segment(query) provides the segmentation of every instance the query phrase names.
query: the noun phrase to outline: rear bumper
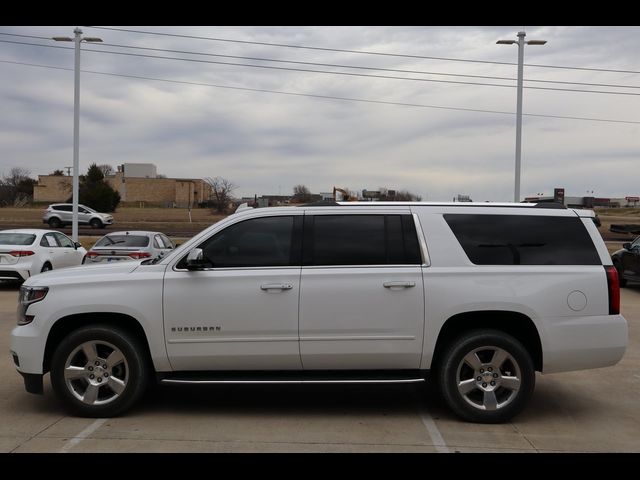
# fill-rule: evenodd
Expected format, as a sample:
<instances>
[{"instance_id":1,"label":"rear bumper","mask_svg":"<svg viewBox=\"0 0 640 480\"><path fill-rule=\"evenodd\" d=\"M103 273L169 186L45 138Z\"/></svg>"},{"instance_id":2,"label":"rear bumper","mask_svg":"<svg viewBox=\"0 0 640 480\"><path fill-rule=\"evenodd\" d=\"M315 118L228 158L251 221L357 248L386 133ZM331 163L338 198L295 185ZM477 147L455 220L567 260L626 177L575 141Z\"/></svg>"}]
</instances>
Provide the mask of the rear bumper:
<instances>
[{"instance_id":1,"label":"rear bumper","mask_svg":"<svg viewBox=\"0 0 640 480\"><path fill-rule=\"evenodd\" d=\"M605 367L614 365L620 361L625 353L628 341L628 324L622 315L605 315L602 316L568 317L549 319L545 324L545 339L543 347L543 373L551 373Z\"/></svg>"},{"instance_id":2,"label":"rear bumper","mask_svg":"<svg viewBox=\"0 0 640 480\"><path fill-rule=\"evenodd\" d=\"M28 269L24 269L21 264L21 269L13 268L9 265L2 265L0 268L0 280L10 280L23 281L30 277L30 272Z\"/></svg>"}]
</instances>

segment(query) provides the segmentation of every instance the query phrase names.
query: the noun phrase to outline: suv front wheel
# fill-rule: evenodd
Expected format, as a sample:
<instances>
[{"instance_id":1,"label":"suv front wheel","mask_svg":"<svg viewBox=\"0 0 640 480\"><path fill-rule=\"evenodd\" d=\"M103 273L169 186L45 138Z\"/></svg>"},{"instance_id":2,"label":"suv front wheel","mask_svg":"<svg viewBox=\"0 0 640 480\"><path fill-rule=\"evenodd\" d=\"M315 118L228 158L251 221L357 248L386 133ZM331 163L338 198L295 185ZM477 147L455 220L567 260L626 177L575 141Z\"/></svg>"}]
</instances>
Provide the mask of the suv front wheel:
<instances>
[{"instance_id":1,"label":"suv front wheel","mask_svg":"<svg viewBox=\"0 0 640 480\"><path fill-rule=\"evenodd\" d=\"M475 330L458 337L444 353L438 372L438 382L445 401L455 414L468 421L483 423L498 423L507 421L522 410L532 395L535 383L535 372L531 356L520 342L512 336L497 330Z\"/></svg>"},{"instance_id":2,"label":"suv front wheel","mask_svg":"<svg viewBox=\"0 0 640 480\"><path fill-rule=\"evenodd\" d=\"M104 227L102 221L97 218L93 218L89 223L91 227L95 229Z\"/></svg>"},{"instance_id":3,"label":"suv front wheel","mask_svg":"<svg viewBox=\"0 0 640 480\"><path fill-rule=\"evenodd\" d=\"M142 396L148 382L149 370L144 348L137 339L128 332L109 325L92 325L77 330L66 336L54 352L51 364L51 381L53 389L71 411L78 415L88 417L109 417L117 415L129 408Z\"/></svg>"}]
</instances>

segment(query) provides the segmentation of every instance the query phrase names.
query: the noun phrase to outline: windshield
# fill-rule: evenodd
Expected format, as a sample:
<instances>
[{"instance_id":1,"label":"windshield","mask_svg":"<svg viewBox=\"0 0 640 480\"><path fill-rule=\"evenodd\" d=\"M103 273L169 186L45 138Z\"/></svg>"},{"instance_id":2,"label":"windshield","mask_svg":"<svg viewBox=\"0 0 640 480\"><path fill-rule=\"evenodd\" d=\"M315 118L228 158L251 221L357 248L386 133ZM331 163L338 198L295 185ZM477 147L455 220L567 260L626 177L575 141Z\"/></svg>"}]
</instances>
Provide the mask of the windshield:
<instances>
[{"instance_id":1,"label":"windshield","mask_svg":"<svg viewBox=\"0 0 640 480\"><path fill-rule=\"evenodd\" d=\"M22 246L30 245L35 241L36 235L32 234L18 233L0 233L0 245L24 245Z\"/></svg>"},{"instance_id":2,"label":"windshield","mask_svg":"<svg viewBox=\"0 0 640 480\"><path fill-rule=\"evenodd\" d=\"M97 211L89 207L84 205L79 205L83 208L92 213L98 213Z\"/></svg>"},{"instance_id":3,"label":"windshield","mask_svg":"<svg viewBox=\"0 0 640 480\"><path fill-rule=\"evenodd\" d=\"M97 241L94 247L109 247L115 245L125 247L147 247L149 244L149 239L147 236L133 235L108 235Z\"/></svg>"}]
</instances>

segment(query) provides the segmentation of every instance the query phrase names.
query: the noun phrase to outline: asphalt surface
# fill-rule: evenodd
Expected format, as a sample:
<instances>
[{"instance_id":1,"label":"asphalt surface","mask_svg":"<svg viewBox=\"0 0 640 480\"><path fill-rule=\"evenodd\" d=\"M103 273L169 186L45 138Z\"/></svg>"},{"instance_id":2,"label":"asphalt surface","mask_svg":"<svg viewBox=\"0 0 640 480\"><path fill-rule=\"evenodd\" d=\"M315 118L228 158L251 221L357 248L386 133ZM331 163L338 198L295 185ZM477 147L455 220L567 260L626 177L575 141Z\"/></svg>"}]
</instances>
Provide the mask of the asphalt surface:
<instances>
[{"instance_id":1,"label":"asphalt surface","mask_svg":"<svg viewBox=\"0 0 640 480\"><path fill-rule=\"evenodd\" d=\"M139 405L122 417L96 420L69 416L53 395L47 374L44 395L27 394L9 356L9 334L15 323L17 287L0 284L0 353L0 416L0 452L640 452L640 284L622 290L622 310L629 323L630 338L627 354L617 366L602 369L538 376L535 393L529 406L510 423L499 425L479 425L461 422L445 408L428 386L258 386L158 387L151 390Z\"/></svg>"}]
</instances>

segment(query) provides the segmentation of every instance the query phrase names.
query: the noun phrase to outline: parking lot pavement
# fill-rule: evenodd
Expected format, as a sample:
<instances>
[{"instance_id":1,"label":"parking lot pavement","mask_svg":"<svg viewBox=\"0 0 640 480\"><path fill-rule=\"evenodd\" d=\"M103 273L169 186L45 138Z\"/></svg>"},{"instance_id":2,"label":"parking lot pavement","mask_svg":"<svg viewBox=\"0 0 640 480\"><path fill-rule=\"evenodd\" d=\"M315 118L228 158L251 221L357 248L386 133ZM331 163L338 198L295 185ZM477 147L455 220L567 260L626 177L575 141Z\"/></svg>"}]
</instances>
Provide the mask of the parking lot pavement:
<instances>
[{"instance_id":1,"label":"parking lot pavement","mask_svg":"<svg viewBox=\"0 0 640 480\"><path fill-rule=\"evenodd\" d=\"M537 386L531 404L513 422L500 425L483 425L464 423L451 415L427 386L256 386L158 387L151 390L144 401L124 417L109 419L87 419L68 416L54 397L47 376L44 395L31 395L24 391L22 379L16 372L9 354L9 334L15 323L17 287L0 284L0 353L0 413L0 451L5 452L549 452L640 452L640 289L637 285L622 290L622 310L629 323L629 347L623 360L612 368L537 376Z\"/></svg>"}]
</instances>

